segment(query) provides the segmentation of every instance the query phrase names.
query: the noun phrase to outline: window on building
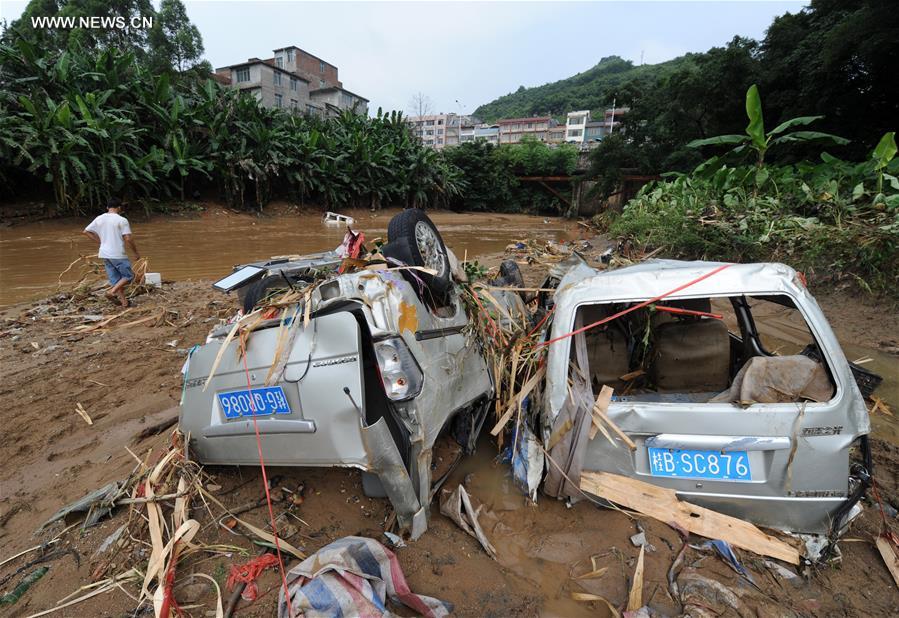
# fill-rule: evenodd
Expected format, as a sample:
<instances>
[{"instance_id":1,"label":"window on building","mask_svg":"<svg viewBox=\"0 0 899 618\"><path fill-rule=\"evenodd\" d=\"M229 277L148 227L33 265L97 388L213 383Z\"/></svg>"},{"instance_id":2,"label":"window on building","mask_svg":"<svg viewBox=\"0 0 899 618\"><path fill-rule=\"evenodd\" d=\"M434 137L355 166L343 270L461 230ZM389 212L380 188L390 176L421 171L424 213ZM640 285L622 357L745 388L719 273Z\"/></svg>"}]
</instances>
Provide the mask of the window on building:
<instances>
[{"instance_id":1,"label":"window on building","mask_svg":"<svg viewBox=\"0 0 899 618\"><path fill-rule=\"evenodd\" d=\"M443 128L438 128L437 130L437 134L440 135L442 135L444 131Z\"/></svg>"},{"instance_id":2,"label":"window on building","mask_svg":"<svg viewBox=\"0 0 899 618\"><path fill-rule=\"evenodd\" d=\"M294 50L288 50L287 53L287 61L289 62L293 62L295 57L294 54Z\"/></svg>"},{"instance_id":3,"label":"window on building","mask_svg":"<svg viewBox=\"0 0 899 618\"><path fill-rule=\"evenodd\" d=\"M427 130L425 135L432 136L434 135L434 130Z\"/></svg>"},{"instance_id":4,"label":"window on building","mask_svg":"<svg viewBox=\"0 0 899 618\"><path fill-rule=\"evenodd\" d=\"M354 97L351 95L342 92L341 97L341 106L347 108L351 108L354 104Z\"/></svg>"},{"instance_id":5,"label":"window on building","mask_svg":"<svg viewBox=\"0 0 899 618\"><path fill-rule=\"evenodd\" d=\"M275 63L277 67L282 68L283 68L284 58L281 56L277 56L275 59Z\"/></svg>"},{"instance_id":6,"label":"window on building","mask_svg":"<svg viewBox=\"0 0 899 618\"><path fill-rule=\"evenodd\" d=\"M568 136L571 137L581 137L581 136L583 132L581 129L573 129L568 131Z\"/></svg>"},{"instance_id":7,"label":"window on building","mask_svg":"<svg viewBox=\"0 0 899 618\"><path fill-rule=\"evenodd\" d=\"M438 139L437 142L439 144L443 144L443 139Z\"/></svg>"},{"instance_id":8,"label":"window on building","mask_svg":"<svg viewBox=\"0 0 899 618\"><path fill-rule=\"evenodd\" d=\"M298 89L298 79L292 76L290 78L290 90L293 91L297 91Z\"/></svg>"},{"instance_id":9,"label":"window on building","mask_svg":"<svg viewBox=\"0 0 899 618\"><path fill-rule=\"evenodd\" d=\"M298 108L298 101L295 99L291 99L291 108L295 110Z\"/></svg>"},{"instance_id":10,"label":"window on building","mask_svg":"<svg viewBox=\"0 0 899 618\"><path fill-rule=\"evenodd\" d=\"M435 122L434 120L428 120L424 123L428 126L434 126Z\"/></svg>"},{"instance_id":11,"label":"window on building","mask_svg":"<svg viewBox=\"0 0 899 618\"><path fill-rule=\"evenodd\" d=\"M245 67L237 70L236 73L236 80L238 83L245 82L250 82L250 72L249 67Z\"/></svg>"},{"instance_id":12,"label":"window on building","mask_svg":"<svg viewBox=\"0 0 899 618\"><path fill-rule=\"evenodd\" d=\"M283 99L282 95L278 94L274 94L275 102L275 107L280 108L283 106Z\"/></svg>"},{"instance_id":13,"label":"window on building","mask_svg":"<svg viewBox=\"0 0 899 618\"><path fill-rule=\"evenodd\" d=\"M438 119L437 124L439 125L443 125L444 122L443 119Z\"/></svg>"},{"instance_id":14,"label":"window on building","mask_svg":"<svg viewBox=\"0 0 899 618\"><path fill-rule=\"evenodd\" d=\"M319 88L324 88L326 84L324 80L320 79L319 82Z\"/></svg>"},{"instance_id":15,"label":"window on building","mask_svg":"<svg viewBox=\"0 0 899 618\"><path fill-rule=\"evenodd\" d=\"M308 104L306 106L306 113L312 115L318 115L319 111L314 105Z\"/></svg>"},{"instance_id":16,"label":"window on building","mask_svg":"<svg viewBox=\"0 0 899 618\"><path fill-rule=\"evenodd\" d=\"M281 74L280 72L276 70L277 71L273 71L273 84L279 87L282 83Z\"/></svg>"},{"instance_id":17,"label":"window on building","mask_svg":"<svg viewBox=\"0 0 899 618\"><path fill-rule=\"evenodd\" d=\"M320 73L324 73L325 71L325 63L322 61L320 61Z\"/></svg>"}]
</instances>

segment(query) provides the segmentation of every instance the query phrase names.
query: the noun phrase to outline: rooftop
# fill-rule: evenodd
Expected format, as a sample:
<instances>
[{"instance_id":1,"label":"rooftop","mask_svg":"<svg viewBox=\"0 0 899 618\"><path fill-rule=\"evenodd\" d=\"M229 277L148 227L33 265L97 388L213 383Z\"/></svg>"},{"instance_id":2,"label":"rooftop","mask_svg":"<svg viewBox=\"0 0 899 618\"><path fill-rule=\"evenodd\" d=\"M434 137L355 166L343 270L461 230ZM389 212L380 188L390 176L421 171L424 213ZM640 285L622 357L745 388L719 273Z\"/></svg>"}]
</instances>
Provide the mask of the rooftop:
<instances>
[{"instance_id":1,"label":"rooftop","mask_svg":"<svg viewBox=\"0 0 899 618\"><path fill-rule=\"evenodd\" d=\"M502 124L521 123L528 122L526 123L541 122L547 122L551 120L551 117L526 117L522 118L517 118L497 120L497 124Z\"/></svg>"}]
</instances>

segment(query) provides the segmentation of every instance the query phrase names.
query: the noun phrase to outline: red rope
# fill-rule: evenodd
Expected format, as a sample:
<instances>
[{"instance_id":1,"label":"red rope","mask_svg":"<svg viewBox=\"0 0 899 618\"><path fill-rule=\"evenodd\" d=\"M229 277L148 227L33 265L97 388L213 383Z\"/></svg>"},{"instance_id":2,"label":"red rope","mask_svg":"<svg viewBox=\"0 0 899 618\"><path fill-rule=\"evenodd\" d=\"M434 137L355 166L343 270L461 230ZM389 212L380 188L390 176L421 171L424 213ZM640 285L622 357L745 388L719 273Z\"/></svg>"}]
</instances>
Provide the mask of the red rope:
<instances>
[{"instance_id":1,"label":"red rope","mask_svg":"<svg viewBox=\"0 0 899 618\"><path fill-rule=\"evenodd\" d=\"M232 565L226 584L228 590L230 590L236 585L240 583L247 584L242 597L249 601L254 601L258 595L258 588L256 580L265 569L279 565L279 560L274 554L266 553L243 564Z\"/></svg>"},{"instance_id":2,"label":"red rope","mask_svg":"<svg viewBox=\"0 0 899 618\"><path fill-rule=\"evenodd\" d=\"M546 346L556 342L576 335L616 319L634 311L640 309L678 292L704 280L733 265L734 264L724 264L711 271L691 281L653 298L623 310L611 316L585 326L550 340L537 344L539 346Z\"/></svg>"},{"instance_id":3,"label":"red rope","mask_svg":"<svg viewBox=\"0 0 899 618\"><path fill-rule=\"evenodd\" d=\"M260 465L264 487L276 552L278 565L279 567L289 616L293 616L285 568L281 553L279 540L268 483L261 442L261 437L259 432L250 376L247 363L247 344L244 348L242 358L248 385L248 397L257 444Z\"/></svg>"}]
</instances>

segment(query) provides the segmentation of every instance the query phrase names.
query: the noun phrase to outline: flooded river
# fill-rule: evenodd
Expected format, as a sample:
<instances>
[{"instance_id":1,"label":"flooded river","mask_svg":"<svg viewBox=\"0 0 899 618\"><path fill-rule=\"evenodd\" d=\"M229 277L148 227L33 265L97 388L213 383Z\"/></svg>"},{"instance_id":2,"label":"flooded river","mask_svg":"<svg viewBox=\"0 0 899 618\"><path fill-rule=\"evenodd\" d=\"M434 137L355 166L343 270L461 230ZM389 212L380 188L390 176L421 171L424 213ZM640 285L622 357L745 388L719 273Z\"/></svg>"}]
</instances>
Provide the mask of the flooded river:
<instances>
[{"instance_id":1,"label":"flooded river","mask_svg":"<svg viewBox=\"0 0 899 618\"><path fill-rule=\"evenodd\" d=\"M336 248L343 238L344 227L323 225L319 213L296 214L261 218L218 210L193 219L157 217L145 222L134 213L128 214L141 256L148 258L150 272L160 272L165 280L214 279L229 273L233 265L284 254L299 254ZM0 307L45 296L54 291L60 272L81 255L96 254L96 245L80 234L88 220L67 220L35 223L0 230ZM464 255L474 256L501 250L512 240L528 238L560 239L574 233L571 222L560 219L521 215L437 212L431 215L448 246L462 259ZM387 224L397 210L382 211L376 214L364 210L345 213L357 219L354 228L364 231L368 240L386 236Z\"/></svg>"}]
</instances>

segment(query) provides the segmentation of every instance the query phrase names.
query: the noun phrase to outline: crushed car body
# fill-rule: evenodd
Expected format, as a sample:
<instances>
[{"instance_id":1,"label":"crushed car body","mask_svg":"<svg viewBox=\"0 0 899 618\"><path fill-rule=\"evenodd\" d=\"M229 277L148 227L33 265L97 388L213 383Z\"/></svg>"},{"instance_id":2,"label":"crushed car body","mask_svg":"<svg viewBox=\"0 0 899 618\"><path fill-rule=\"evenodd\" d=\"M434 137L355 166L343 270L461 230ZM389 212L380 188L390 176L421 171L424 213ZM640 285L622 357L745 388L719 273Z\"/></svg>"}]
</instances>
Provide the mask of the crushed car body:
<instances>
[{"instance_id":1,"label":"crushed car body","mask_svg":"<svg viewBox=\"0 0 899 618\"><path fill-rule=\"evenodd\" d=\"M638 265L601 272L581 263L564 274L555 293L541 428L545 445L565 426L588 426L595 400L604 386L615 389L604 414L633 444L616 435L589 439L586 429L568 432L549 452L575 483L581 470L609 472L675 490L683 500L768 527L807 533L839 533L847 514L867 488L871 457L866 438L870 428L866 405L831 326L795 270L780 264L731 264L651 260ZM579 497L557 470L550 466L543 490L552 495ZM850 449L859 443L863 462L850 466ZM763 315L779 319L771 329L760 328Z\"/></svg>"},{"instance_id":2,"label":"crushed car body","mask_svg":"<svg viewBox=\"0 0 899 618\"><path fill-rule=\"evenodd\" d=\"M493 384L477 341L466 332L468 318L451 277L450 258L433 224L419 211L403 211L406 233L401 229L382 250L388 261L371 270L326 274L299 294L304 300L281 307L267 320L265 311L245 314L240 321L255 320L250 337L233 337L238 325L218 329L188 358L180 426L191 437L191 448L201 462L209 464L257 464L256 421L266 464L296 466L347 466L363 470L363 486L369 496L387 496L394 506L400 526L417 538L426 528L432 489L432 448L440 432L449 432L470 453L493 397ZM418 265L389 268L389 256L398 254ZM304 270L283 266L295 274Z\"/></svg>"}]
</instances>

